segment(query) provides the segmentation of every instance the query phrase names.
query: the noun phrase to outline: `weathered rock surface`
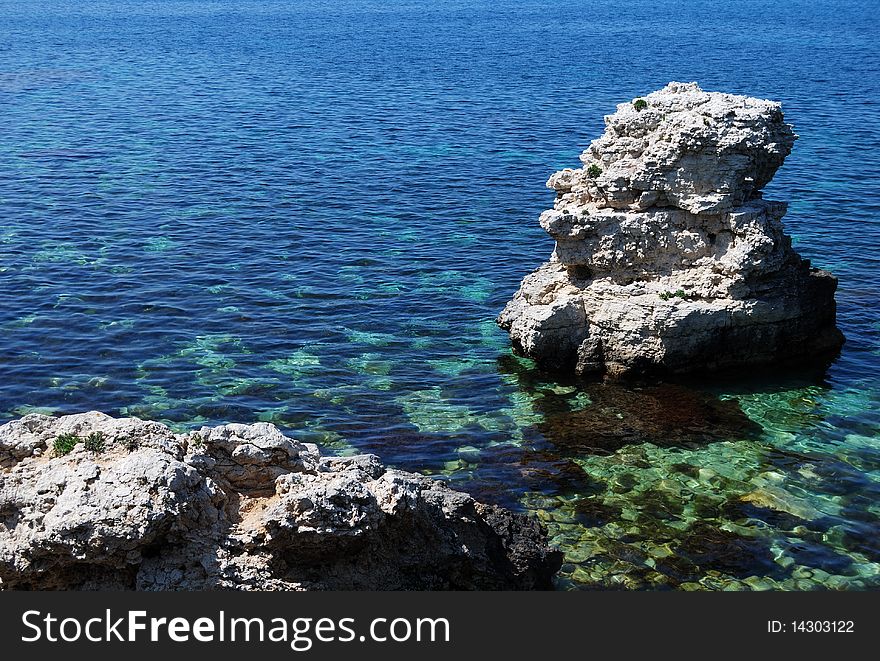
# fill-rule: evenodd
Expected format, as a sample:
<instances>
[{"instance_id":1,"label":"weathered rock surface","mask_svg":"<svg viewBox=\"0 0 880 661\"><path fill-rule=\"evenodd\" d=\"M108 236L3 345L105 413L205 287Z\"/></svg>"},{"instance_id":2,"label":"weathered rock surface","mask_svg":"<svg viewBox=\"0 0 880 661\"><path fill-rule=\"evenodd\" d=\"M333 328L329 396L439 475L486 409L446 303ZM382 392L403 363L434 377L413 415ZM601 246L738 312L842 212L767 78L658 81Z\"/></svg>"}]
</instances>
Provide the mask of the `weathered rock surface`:
<instances>
[{"instance_id":1,"label":"weathered rock surface","mask_svg":"<svg viewBox=\"0 0 880 661\"><path fill-rule=\"evenodd\" d=\"M793 250L781 223L787 204L764 200L761 191L790 152L796 136L784 121L779 103L736 95L703 92L695 83L673 83L632 103L620 104L616 113L605 118L607 129L581 156L584 167L556 172L547 183L558 194L553 208L541 214L540 223L557 244L549 262L528 276L497 320L519 351L550 368L610 376L655 372L679 373L824 358L838 351L844 340L835 325L834 276L812 267Z\"/></svg>"},{"instance_id":2,"label":"weathered rock surface","mask_svg":"<svg viewBox=\"0 0 880 661\"><path fill-rule=\"evenodd\" d=\"M485 505L430 478L385 468L374 455L343 458L321 457L315 446L290 440L269 423L227 425L190 434L175 434L162 424L134 419L116 419L94 412L55 418L34 414L0 426L0 585L4 589L256 589L545 589L561 563L561 554L546 547L546 532L533 520L497 507ZM105 449L93 451L80 442L65 456L52 447L60 434L77 434L81 439L98 432Z\"/></svg>"}]
</instances>

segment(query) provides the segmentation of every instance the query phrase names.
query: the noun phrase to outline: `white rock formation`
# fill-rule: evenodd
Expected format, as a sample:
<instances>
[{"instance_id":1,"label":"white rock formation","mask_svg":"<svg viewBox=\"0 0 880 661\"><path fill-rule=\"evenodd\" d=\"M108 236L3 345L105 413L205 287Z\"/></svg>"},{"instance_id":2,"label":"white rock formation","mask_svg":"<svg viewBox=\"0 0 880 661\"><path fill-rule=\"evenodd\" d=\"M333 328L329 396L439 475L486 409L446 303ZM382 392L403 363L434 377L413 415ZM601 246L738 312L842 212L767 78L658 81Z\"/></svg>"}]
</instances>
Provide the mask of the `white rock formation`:
<instances>
[{"instance_id":1,"label":"white rock formation","mask_svg":"<svg viewBox=\"0 0 880 661\"><path fill-rule=\"evenodd\" d=\"M55 418L33 414L0 427L0 587L7 589L520 589L549 588L562 556L546 546L546 534L536 521L494 506L483 505L431 478L384 468L376 457L368 455L345 458L322 458L315 446L290 440L269 424L232 424L189 434L175 434L159 423L115 418L96 412ZM65 455L53 447L62 434L75 434L80 441ZM90 450L84 441L91 434L96 442Z\"/></svg>"},{"instance_id":2,"label":"white rock formation","mask_svg":"<svg viewBox=\"0 0 880 661\"><path fill-rule=\"evenodd\" d=\"M553 209L543 212L539 223L557 242L550 261L528 276L498 319L518 350L550 368L613 376L650 372L687 372L828 357L839 349L844 339L835 326L834 276L813 268L795 253L781 223L787 204L763 200L760 193L790 152L796 136L784 121L780 103L729 94L703 92L695 83L672 83L657 92L618 106L616 113L605 118L606 130L582 155L583 168L561 170L550 177L547 185L558 193Z\"/></svg>"}]
</instances>

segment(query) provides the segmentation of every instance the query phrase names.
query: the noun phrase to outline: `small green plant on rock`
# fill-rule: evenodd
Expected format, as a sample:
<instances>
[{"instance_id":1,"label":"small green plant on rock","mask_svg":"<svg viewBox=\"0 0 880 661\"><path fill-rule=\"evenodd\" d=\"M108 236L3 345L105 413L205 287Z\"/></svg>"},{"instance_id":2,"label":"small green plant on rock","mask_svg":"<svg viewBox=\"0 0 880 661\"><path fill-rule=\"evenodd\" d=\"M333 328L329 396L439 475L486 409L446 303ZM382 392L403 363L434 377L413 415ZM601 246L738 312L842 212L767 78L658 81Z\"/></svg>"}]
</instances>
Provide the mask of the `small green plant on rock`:
<instances>
[{"instance_id":1,"label":"small green plant on rock","mask_svg":"<svg viewBox=\"0 0 880 661\"><path fill-rule=\"evenodd\" d=\"M647 102L642 98L638 98L633 101L634 108L637 112L641 112L641 110L646 109L648 106Z\"/></svg>"},{"instance_id":2,"label":"small green plant on rock","mask_svg":"<svg viewBox=\"0 0 880 661\"><path fill-rule=\"evenodd\" d=\"M84 445L85 449L94 453L103 453L106 447L106 440L103 432L98 431L90 434L85 438Z\"/></svg>"},{"instance_id":3,"label":"small green plant on rock","mask_svg":"<svg viewBox=\"0 0 880 661\"><path fill-rule=\"evenodd\" d=\"M190 443L192 447L200 451L205 445L203 437L197 432L193 432L190 436Z\"/></svg>"},{"instance_id":4,"label":"small green plant on rock","mask_svg":"<svg viewBox=\"0 0 880 661\"><path fill-rule=\"evenodd\" d=\"M136 438L131 436L127 436L122 440L122 444L128 452L133 452L139 448L139 442Z\"/></svg>"},{"instance_id":5,"label":"small green plant on rock","mask_svg":"<svg viewBox=\"0 0 880 661\"><path fill-rule=\"evenodd\" d=\"M688 300L695 297L688 294L682 289L679 289L674 292L670 291L665 291L659 294L660 298L665 301L674 298L679 298L683 300Z\"/></svg>"},{"instance_id":6,"label":"small green plant on rock","mask_svg":"<svg viewBox=\"0 0 880 661\"><path fill-rule=\"evenodd\" d=\"M587 170L588 177L594 179L601 175L603 171L598 165L592 163Z\"/></svg>"},{"instance_id":7,"label":"small green plant on rock","mask_svg":"<svg viewBox=\"0 0 880 661\"><path fill-rule=\"evenodd\" d=\"M53 449L56 455L62 456L70 453L81 440L78 435L71 433L57 435L53 443Z\"/></svg>"}]
</instances>

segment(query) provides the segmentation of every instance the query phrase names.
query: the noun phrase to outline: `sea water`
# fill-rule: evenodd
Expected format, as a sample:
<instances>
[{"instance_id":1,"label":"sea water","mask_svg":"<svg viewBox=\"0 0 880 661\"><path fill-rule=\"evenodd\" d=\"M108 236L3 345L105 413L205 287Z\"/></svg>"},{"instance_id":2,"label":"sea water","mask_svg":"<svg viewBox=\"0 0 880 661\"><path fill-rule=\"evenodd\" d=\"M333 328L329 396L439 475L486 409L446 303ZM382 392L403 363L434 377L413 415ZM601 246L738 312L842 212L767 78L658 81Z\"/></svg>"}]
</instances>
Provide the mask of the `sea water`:
<instances>
[{"instance_id":1,"label":"sea water","mask_svg":"<svg viewBox=\"0 0 880 661\"><path fill-rule=\"evenodd\" d=\"M339 453L374 452L390 465L437 476L478 497L538 515L566 556L559 588L846 589L880 586L880 322L878 318L880 215L880 14L876 2L607 0L444 1L2 0L0 15L0 421L35 412L58 414L90 410L160 420L180 429L230 422L272 421L291 436ZM578 166L578 155L603 129L603 114L672 80L697 81L705 88L779 100L801 138L765 195L791 203L785 224L802 255L839 276L838 322L848 341L827 371L688 385L605 386L543 373L515 354L493 320L525 275L548 257L553 246L536 221L554 197L543 184L555 169Z\"/></svg>"}]
</instances>

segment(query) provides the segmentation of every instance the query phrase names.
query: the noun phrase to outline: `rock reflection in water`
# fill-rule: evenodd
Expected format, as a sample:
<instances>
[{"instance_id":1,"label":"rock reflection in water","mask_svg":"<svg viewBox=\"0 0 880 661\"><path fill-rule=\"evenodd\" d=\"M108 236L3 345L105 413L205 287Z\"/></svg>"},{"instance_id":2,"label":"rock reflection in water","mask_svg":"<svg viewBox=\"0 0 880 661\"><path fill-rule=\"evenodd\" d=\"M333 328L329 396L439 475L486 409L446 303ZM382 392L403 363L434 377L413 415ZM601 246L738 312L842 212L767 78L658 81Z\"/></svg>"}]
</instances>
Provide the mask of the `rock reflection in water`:
<instances>
[{"instance_id":1,"label":"rock reflection in water","mask_svg":"<svg viewBox=\"0 0 880 661\"><path fill-rule=\"evenodd\" d=\"M649 442L662 447L696 447L717 440L743 439L756 437L762 429L744 414L735 400L721 400L712 395L677 385L667 384L637 387L614 384L595 384L585 388L592 403L579 410L547 412L545 421L539 428L548 440L563 451L583 454L612 453L627 445Z\"/></svg>"}]
</instances>

